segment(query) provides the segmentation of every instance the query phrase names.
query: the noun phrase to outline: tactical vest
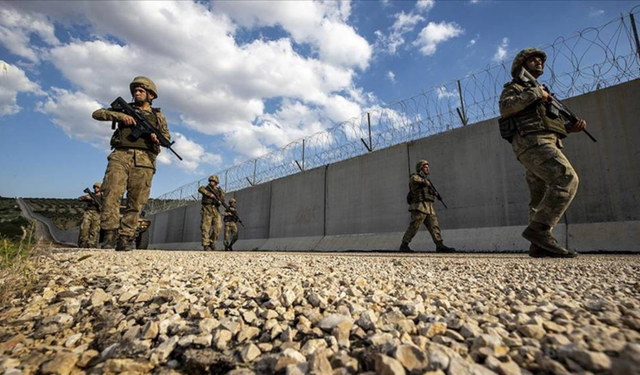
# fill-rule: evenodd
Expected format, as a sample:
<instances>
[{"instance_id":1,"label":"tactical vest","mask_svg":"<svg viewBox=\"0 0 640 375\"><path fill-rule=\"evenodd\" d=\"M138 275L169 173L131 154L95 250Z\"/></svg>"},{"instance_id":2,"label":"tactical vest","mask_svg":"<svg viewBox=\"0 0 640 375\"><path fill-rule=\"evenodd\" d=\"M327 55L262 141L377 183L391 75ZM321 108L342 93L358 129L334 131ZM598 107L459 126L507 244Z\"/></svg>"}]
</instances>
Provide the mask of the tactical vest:
<instances>
[{"instance_id":1,"label":"tactical vest","mask_svg":"<svg viewBox=\"0 0 640 375\"><path fill-rule=\"evenodd\" d=\"M90 201L85 201L86 205L85 207L85 211L99 211L99 207L97 205L93 200L88 200ZM98 198L99 200L101 199L99 198Z\"/></svg>"},{"instance_id":2,"label":"tactical vest","mask_svg":"<svg viewBox=\"0 0 640 375\"><path fill-rule=\"evenodd\" d=\"M110 144L113 149L140 149L152 151L158 153L157 145L153 142L148 134L142 136L136 140L133 140L130 136L134 127L135 126L122 126L118 123L118 127L113 134ZM156 114L160 110L156 108L152 108L152 111L148 111L138 110L138 113L142 116L154 127L159 128L159 121Z\"/></svg>"},{"instance_id":3,"label":"tactical vest","mask_svg":"<svg viewBox=\"0 0 640 375\"><path fill-rule=\"evenodd\" d=\"M238 221L237 216L237 211L235 208L229 207L229 209L227 209L227 212L231 213L233 215L226 215L223 220L225 221L223 222L230 222L235 223Z\"/></svg>"},{"instance_id":4,"label":"tactical vest","mask_svg":"<svg viewBox=\"0 0 640 375\"><path fill-rule=\"evenodd\" d=\"M568 135L565 126L565 121L560 117L553 118L547 115L547 106L540 101L538 101L533 103L523 110L511 116L512 119L516 126L518 133L522 136L533 133L544 131L550 131L558 134L560 138L564 138ZM513 85L519 92L523 92L527 88L517 83L513 83Z\"/></svg>"},{"instance_id":5,"label":"tactical vest","mask_svg":"<svg viewBox=\"0 0 640 375\"><path fill-rule=\"evenodd\" d=\"M202 205L214 205L219 208L220 204L216 199L215 199L203 194L202 197ZM221 197L221 189L217 187L214 191L208 184L205 188L207 190L214 193L215 194L219 197Z\"/></svg>"},{"instance_id":6,"label":"tactical vest","mask_svg":"<svg viewBox=\"0 0 640 375\"><path fill-rule=\"evenodd\" d=\"M412 203L429 202L435 202L435 193L432 189L430 185L424 186L416 186L410 183L410 189L412 193L413 198ZM415 173L411 176L418 174Z\"/></svg>"}]
</instances>

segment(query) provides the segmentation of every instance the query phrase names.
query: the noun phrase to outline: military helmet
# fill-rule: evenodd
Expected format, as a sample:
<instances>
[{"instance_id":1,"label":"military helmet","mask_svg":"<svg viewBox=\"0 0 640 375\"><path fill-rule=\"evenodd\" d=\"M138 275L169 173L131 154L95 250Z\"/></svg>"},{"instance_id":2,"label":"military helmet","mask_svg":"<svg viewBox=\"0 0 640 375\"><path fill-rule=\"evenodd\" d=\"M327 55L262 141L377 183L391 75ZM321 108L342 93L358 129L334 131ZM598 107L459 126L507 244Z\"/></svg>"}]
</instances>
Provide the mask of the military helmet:
<instances>
[{"instance_id":1,"label":"military helmet","mask_svg":"<svg viewBox=\"0 0 640 375\"><path fill-rule=\"evenodd\" d=\"M229 200L229 204L234 203L236 203L236 200L233 198Z\"/></svg>"},{"instance_id":2,"label":"military helmet","mask_svg":"<svg viewBox=\"0 0 640 375\"><path fill-rule=\"evenodd\" d=\"M212 175L208 178L208 181L216 181L214 182L219 183L219 179L217 175L214 174Z\"/></svg>"},{"instance_id":3,"label":"military helmet","mask_svg":"<svg viewBox=\"0 0 640 375\"><path fill-rule=\"evenodd\" d=\"M95 182L93 185L94 189L96 187L101 188L101 182Z\"/></svg>"},{"instance_id":4,"label":"military helmet","mask_svg":"<svg viewBox=\"0 0 640 375\"><path fill-rule=\"evenodd\" d=\"M533 48L528 48L519 52L514 59L512 65L511 70L511 74L514 78L517 76L519 68L526 62L526 60L534 56L541 56L543 64L546 62L547 56L545 52L539 49Z\"/></svg>"},{"instance_id":5,"label":"military helmet","mask_svg":"<svg viewBox=\"0 0 640 375\"><path fill-rule=\"evenodd\" d=\"M420 160L416 165L416 172L421 172L421 168L425 165L429 165L429 162L426 160Z\"/></svg>"},{"instance_id":6,"label":"military helmet","mask_svg":"<svg viewBox=\"0 0 640 375\"><path fill-rule=\"evenodd\" d=\"M135 87L140 87L144 88L148 92L152 92L155 98L158 98L157 88L154 82L150 79L146 77L142 76L136 76L130 84L130 92L133 97L133 92Z\"/></svg>"}]
</instances>

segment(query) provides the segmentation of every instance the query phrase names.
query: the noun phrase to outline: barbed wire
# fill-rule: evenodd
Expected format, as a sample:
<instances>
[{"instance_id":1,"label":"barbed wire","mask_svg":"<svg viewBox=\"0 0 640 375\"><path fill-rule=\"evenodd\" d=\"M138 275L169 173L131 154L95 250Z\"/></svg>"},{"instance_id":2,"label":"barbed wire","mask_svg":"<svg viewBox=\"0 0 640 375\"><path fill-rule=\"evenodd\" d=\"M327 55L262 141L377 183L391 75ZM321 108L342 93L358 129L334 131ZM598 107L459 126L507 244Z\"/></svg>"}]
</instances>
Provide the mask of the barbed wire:
<instances>
[{"instance_id":1,"label":"barbed wire","mask_svg":"<svg viewBox=\"0 0 640 375\"><path fill-rule=\"evenodd\" d=\"M372 108L356 117L323 131L298 140L258 158L245 161L218 173L223 190L230 192L357 156L373 151L443 132L499 116L498 101L504 84L511 80L511 64L503 61L469 74L458 80L437 86L414 96L385 106ZM545 66L546 84L561 98L567 98L624 82L640 77L640 54L637 30L639 26L635 16L640 13L640 6L635 6L626 17L622 15L601 26L587 28L568 37L559 37L553 43L539 47L547 53L548 57ZM206 179L192 182L150 201L147 206L147 212L155 213L179 207L199 199L198 187L207 183Z\"/></svg>"}]
</instances>

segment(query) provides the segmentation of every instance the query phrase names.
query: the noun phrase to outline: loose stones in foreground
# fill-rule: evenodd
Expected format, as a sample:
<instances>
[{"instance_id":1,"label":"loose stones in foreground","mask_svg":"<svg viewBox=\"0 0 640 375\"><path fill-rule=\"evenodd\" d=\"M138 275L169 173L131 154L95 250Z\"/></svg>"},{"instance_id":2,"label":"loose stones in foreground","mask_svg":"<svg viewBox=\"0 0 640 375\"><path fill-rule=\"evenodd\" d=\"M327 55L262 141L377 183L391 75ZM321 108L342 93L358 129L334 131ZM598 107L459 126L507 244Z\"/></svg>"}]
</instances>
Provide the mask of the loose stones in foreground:
<instances>
[{"instance_id":1,"label":"loose stones in foreground","mask_svg":"<svg viewBox=\"0 0 640 375\"><path fill-rule=\"evenodd\" d=\"M587 256L569 260L532 259L515 255L480 257L472 255L438 256L391 256L254 253L215 253L142 251L125 254L103 251L93 252L92 257L79 261L84 252L62 251L42 259L39 286L33 294L15 297L0 307L0 374L107 374L114 373L197 374L220 373L243 374L261 373L304 374L504 374L638 374L640 370L640 257L613 257Z\"/></svg>"}]
</instances>

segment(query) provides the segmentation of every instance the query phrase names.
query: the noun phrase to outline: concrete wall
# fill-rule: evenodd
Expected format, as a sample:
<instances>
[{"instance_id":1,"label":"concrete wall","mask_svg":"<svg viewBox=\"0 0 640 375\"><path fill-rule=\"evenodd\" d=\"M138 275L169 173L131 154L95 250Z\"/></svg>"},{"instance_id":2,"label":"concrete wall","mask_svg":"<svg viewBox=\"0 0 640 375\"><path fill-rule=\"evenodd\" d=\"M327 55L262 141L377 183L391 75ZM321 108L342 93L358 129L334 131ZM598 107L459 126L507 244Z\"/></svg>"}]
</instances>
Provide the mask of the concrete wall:
<instances>
[{"instance_id":1,"label":"concrete wall","mask_svg":"<svg viewBox=\"0 0 640 375\"><path fill-rule=\"evenodd\" d=\"M510 145L499 137L497 119L491 119L473 125L374 152L235 192L239 212L247 228L240 228L240 240L233 249L344 251L349 250L396 250L409 221L405 197L408 190L408 176L419 159L429 159L431 167L431 179L443 196L449 210L436 201L436 207L446 243L467 251L523 251L529 244L519 236L527 222L528 192L524 177L524 169L513 156ZM569 99L565 103L588 122L588 129L599 141L593 144L584 134L572 134L565 142L565 152L580 176L579 191L565 218L555 229L555 236L563 243L580 251L640 251L640 126L640 79ZM172 249L199 249L199 202L189 206L154 215L152 247ZM422 230L412 243L412 248L429 251L435 248L427 232Z\"/></svg>"}]
</instances>

